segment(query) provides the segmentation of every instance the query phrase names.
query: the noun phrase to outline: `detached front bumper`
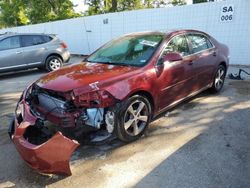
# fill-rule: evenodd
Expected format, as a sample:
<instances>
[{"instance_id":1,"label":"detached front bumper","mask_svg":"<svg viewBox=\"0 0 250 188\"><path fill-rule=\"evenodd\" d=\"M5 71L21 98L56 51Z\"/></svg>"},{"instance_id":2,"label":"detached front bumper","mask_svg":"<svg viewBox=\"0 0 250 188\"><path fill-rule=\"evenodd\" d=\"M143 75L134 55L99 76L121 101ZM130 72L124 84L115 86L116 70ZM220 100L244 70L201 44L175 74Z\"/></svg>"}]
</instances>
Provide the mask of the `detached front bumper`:
<instances>
[{"instance_id":1,"label":"detached front bumper","mask_svg":"<svg viewBox=\"0 0 250 188\"><path fill-rule=\"evenodd\" d=\"M26 131L28 127L34 126L38 126L38 118L31 114L30 109L28 105L22 96L18 105L18 106L22 108L22 113L19 114L15 114L14 118L10 125L9 130L9 134L14 143L16 148L21 156L28 165L34 169L42 173L49 173L67 175L71 175L71 172L69 164L70 158L75 149L79 146L79 143L66 137L59 131L46 141L39 145L35 145L29 142L27 138L24 136Z\"/></svg>"}]
</instances>

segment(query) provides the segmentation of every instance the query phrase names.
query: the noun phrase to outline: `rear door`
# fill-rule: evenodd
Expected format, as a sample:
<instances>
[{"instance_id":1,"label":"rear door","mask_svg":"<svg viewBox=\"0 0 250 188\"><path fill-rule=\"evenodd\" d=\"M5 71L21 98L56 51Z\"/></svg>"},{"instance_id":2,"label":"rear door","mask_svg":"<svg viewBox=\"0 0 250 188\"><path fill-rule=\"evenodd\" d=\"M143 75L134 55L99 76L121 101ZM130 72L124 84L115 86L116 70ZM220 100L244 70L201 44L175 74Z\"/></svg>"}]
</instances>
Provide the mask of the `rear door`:
<instances>
[{"instance_id":1,"label":"rear door","mask_svg":"<svg viewBox=\"0 0 250 188\"><path fill-rule=\"evenodd\" d=\"M21 38L21 44L23 48L23 55L25 63L31 66L35 66L40 64L43 63L44 57L46 53L47 49L45 45L46 42L43 36L41 35L22 35Z\"/></svg>"},{"instance_id":2,"label":"rear door","mask_svg":"<svg viewBox=\"0 0 250 188\"><path fill-rule=\"evenodd\" d=\"M11 68L15 68L23 66L25 66L23 60L22 52L20 42L20 40L19 36L12 36L5 38L0 41L0 70L3 70Z\"/></svg>"},{"instance_id":3,"label":"rear door","mask_svg":"<svg viewBox=\"0 0 250 188\"><path fill-rule=\"evenodd\" d=\"M187 96L193 91L193 87L192 87L194 75L192 72L192 59L189 58L190 53L190 49L187 42L186 38L184 34L180 35L177 35L170 40L160 56L158 63L161 64L161 60L167 53L172 52L176 52L181 54L184 60L172 62L166 62L159 66L163 66L163 69L161 73L158 78L158 83L160 91L159 96L160 102L158 110L161 110L179 100Z\"/></svg>"},{"instance_id":4,"label":"rear door","mask_svg":"<svg viewBox=\"0 0 250 188\"><path fill-rule=\"evenodd\" d=\"M214 65L216 64L217 60L217 52L215 47L211 42L208 37L202 34L198 33L190 33L186 35L189 43L190 43L192 53L193 61L194 74L196 74L196 79L195 77L194 84L195 90L199 90L210 84L213 77L214 69Z\"/></svg>"}]
</instances>

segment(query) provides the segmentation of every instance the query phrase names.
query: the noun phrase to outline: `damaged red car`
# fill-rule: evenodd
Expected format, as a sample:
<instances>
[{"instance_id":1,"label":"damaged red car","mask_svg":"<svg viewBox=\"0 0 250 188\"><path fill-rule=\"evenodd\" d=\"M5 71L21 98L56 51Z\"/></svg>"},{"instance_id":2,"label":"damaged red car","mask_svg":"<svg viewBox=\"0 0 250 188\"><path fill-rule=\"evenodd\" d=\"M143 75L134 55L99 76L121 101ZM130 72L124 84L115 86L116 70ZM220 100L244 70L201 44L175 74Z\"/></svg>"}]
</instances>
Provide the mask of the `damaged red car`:
<instances>
[{"instance_id":1,"label":"damaged red car","mask_svg":"<svg viewBox=\"0 0 250 188\"><path fill-rule=\"evenodd\" d=\"M91 135L93 140L93 132L105 132L105 138L114 136L125 142L131 142L142 136L151 121L159 114L171 108L186 99L208 89L214 92L218 92L222 89L229 62L229 52L228 48L204 32L193 30L179 30L166 32L144 32L129 34L113 40L100 48L80 63L57 70L42 77L29 86L23 93L17 105L14 119L9 128L9 134L22 158L33 168L44 173L71 174L69 163L71 155L79 145L79 137Z\"/></svg>"}]
</instances>

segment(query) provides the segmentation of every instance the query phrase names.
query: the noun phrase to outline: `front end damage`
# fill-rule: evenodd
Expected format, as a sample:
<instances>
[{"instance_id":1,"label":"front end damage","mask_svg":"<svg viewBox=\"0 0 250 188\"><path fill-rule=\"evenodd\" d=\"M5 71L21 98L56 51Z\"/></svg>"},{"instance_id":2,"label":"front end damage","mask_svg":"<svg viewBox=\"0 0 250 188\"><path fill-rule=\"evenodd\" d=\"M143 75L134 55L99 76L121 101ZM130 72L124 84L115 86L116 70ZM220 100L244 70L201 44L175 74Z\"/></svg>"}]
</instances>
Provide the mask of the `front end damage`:
<instances>
[{"instance_id":1,"label":"front end damage","mask_svg":"<svg viewBox=\"0 0 250 188\"><path fill-rule=\"evenodd\" d=\"M71 175L69 162L72 154L79 145L79 133L85 133L102 130L106 131L108 135L111 135L114 129L114 113L108 109L117 102L108 92L102 91L97 91L82 95L76 95L73 91L62 93L42 88L35 84L34 84L24 91L17 105L14 118L9 127L9 134L15 145L19 153L26 163L34 169L42 173L47 173L67 175ZM87 134L80 134L81 136Z\"/></svg>"}]
</instances>

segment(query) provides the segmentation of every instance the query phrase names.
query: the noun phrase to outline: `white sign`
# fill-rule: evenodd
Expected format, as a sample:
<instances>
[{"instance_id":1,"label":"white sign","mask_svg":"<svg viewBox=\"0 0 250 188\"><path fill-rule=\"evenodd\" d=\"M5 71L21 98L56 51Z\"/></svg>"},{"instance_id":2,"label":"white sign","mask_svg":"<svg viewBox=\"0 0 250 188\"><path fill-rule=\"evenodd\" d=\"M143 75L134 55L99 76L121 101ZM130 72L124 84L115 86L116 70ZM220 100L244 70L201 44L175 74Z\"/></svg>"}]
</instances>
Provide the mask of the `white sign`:
<instances>
[{"instance_id":1,"label":"white sign","mask_svg":"<svg viewBox=\"0 0 250 188\"><path fill-rule=\"evenodd\" d=\"M234 13L234 5L230 4L231 5L223 5L221 8L220 21L223 22L229 22L233 21Z\"/></svg>"}]
</instances>

